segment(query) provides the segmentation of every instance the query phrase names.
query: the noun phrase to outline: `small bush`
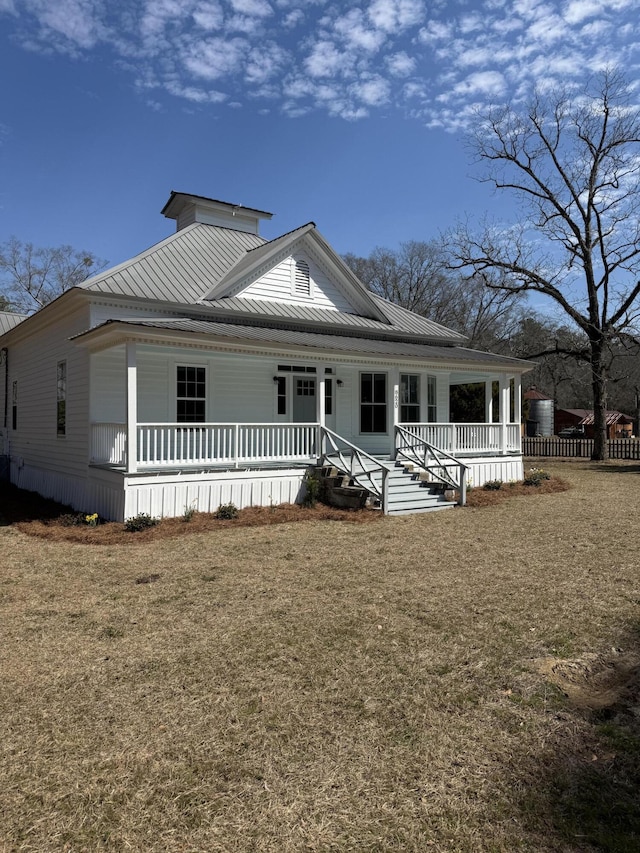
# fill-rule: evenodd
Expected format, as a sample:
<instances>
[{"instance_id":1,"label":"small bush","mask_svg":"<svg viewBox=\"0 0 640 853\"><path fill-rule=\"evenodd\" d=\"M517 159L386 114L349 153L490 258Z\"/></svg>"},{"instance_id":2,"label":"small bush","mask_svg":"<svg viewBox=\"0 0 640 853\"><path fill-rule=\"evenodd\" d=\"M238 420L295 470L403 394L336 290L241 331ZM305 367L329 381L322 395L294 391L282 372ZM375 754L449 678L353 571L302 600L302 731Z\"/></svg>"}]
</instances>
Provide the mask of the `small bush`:
<instances>
[{"instance_id":1,"label":"small bush","mask_svg":"<svg viewBox=\"0 0 640 853\"><path fill-rule=\"evenodd\" d=\"M502 489L503 481L499 479L495 479L497 480L486 481L483 486L483 489L489 491L496 491Z\"/></svg>"},{"instance_id":2,"label":"small bush","mask_svg":"<svg viewBox=\"0 0 640 853\"><path fill-rule=\"evenodd\" d=\"M139 514L130 518L125 521L125 529L129 532L139 532L157 525L160 520L145 513L139 513Z\"/></svg>"},{"instance_id":3,"label":"small bush","mask_svg":"<svg viewBox=\"0 0 640 853\"><path fill-rule=\"evenodd\" d=\"M543 480L550 480L550 474L542 468L531 468L527 473L524 479L524 485L538 487Z\"/></svg>"},{"instance_id":4,"label":"small bush","mask_svg":"<svg viewBox=\"0 0 640 853\"><path fill-rule=\"evenodd\" d=\"M70 527L84 525L85 523L85 515L80 512L78 513L66 513L57 517L57 523L64 527Z\"/></svg>"},{"instance_id":5,"label":"small bush","mask_svg":"<svg viewBox=\"0 0 640 853\"><path fill-rule=\"evenodd\" d=\"M197 511L194 505L185 505L184 514L183 512L182 520L185 522L190 522L193 518Z\"/></svg>"},{"instance_id":6,"label":"small bush","mask_svg":"<svg viewBox=\"0 0 640 853\"><path fill-rule=\"evenodd\" d=\"M313 468L308 468L303 477L304 495L302 499L302 505L309 508L315 507L321 495L323 485L321 476L317 470Z\"/></svg>"},{"instance_id":7,"label":"small bush","mask_svg":"<svg viewBox=\"0 0 640 853\"><path fill-rule=\"evenodd\" d=\"M215 514L215 518L225 520L231 520L237 518L239 512L237 507L231 502L223 505L220 505L218 509Z\"/></svg>"}]
</instances>

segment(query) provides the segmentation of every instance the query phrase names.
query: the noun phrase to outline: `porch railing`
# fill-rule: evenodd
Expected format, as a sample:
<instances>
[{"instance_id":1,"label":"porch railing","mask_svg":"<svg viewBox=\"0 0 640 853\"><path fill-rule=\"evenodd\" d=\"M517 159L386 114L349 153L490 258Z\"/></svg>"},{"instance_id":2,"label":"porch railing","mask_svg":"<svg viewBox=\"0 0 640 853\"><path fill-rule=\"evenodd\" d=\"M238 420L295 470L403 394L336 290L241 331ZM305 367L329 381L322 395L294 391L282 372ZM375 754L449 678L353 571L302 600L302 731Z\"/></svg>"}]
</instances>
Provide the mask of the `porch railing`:
<instances>
[{"instance_id":1,"label":"porch railing","mask_svg":"<svg viewBox=\"0 0 640 853\"><path fill-rule=\"evenodd\" d=\"M506 453L521 452L520 424L478 423L405 423L400 425L405 430L423 441L454 455L478 455L486 453L492 455Z\"/></svg>"},{"instance_id":2,"label":"porch railing","mask_svg":"<svg viewBox=\"0 0 640 853\"><path fill-rule=\"evenodd\" d=\"M188 465L230 465L236 467L242 464L256 464L278 461L302 462L315 460L317 456L318 428L315 423L281 424L220 423L189 424L177 423L142 423L137 425L137 443L136 468L176 467ZM92 425L92 463L122 466L126 464L126 425L121 423L97 423Z\"/></svg>"},{"instance_id":3,"label":"porch railing","mask_svg":"<svg viewBox=\"0 0 640 853\"><path fill-rule=\"evenodd\" d=\"M395 460L416 465L425 472L433 480L437 481L458 492L458 503L463 507L466 502L466 476L467 466L443 449L435 446L399 424L395 429Z\"/></svg>"},{"instance_id":4,"label":"porch railing","mask_svg":"<svg viewBox=\"0 0 640 853\"><path fill-rule=\"evenodd\" d=\"M320 426L320 447L319 466L327 463L334 464L343 471L358 485L368 491L378 499L384 514L388 512L388 478L392 467L377 459L328 428Z\"/></svg>"}]
</instances>

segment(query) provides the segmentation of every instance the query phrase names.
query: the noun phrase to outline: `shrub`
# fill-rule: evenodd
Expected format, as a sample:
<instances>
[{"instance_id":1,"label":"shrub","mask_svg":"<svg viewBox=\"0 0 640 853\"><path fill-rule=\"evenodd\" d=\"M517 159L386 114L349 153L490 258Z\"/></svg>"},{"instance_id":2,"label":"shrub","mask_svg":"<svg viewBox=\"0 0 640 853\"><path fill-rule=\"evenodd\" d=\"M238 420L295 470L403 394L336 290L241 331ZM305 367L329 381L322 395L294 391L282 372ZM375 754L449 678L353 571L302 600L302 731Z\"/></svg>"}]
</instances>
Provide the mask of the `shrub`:
<instances>
[{"instance_id":1,"label":"shrub","mask_svg":"<svg viewBox=\"0 0 640 853\"><path fill-rule=\"evenodd\" d=\"M231 502L219 506L215 514L215 518L225 520L231 520L237 518L239 512L237 507Z\"/></svg>"},{"instance_id":2,"label":"shrub","mask_svg":"<svg viewBox=\"0 0 640 853\"><path fill-rule=\"evenodd\" d=\"M193 503L190 505L185 505L184 514L183 512L182 520L185 522L190 522L193 518L197 511Z\"/></svg>"},{"instance_id":3,"label":"shrub","mask_svg":"<svg viewBox=\"0 0 640 853\"><path fill-rule=\"evenodd\" d=\"M543 480L550 480L550 474L542 468L531 468L524 478L524 485L538 487Z\"/></svg>"},{"instance_id":4,"label":"shrub","mask_svg":"<svg viewBox=\"0 0 640 853\"><path fill-rule=\"evenodd\" d=\"M498 490L502 489L503 481L499 479L487 481L483 484L483 489L489 491Z\"/></svg>"},{"instance_id":5,"label":"shrub","mask_svg":"<svg viewBox=\"0 0 640 853\"><path fill-rule=\"evenodd\" d=\"M64 527L80 526L85 524L85 515L80 512L78 513L66 513L58 517L57 523Z\"/></svg>"},{"instance_id":6,"label":"shrub","mask_svg":"<svg viewBox=\"0 0 640 853\"><path fill-rule=\"evenodd\" d=\"M125 529L129 532L139 532L157 525L160 520L145 513L139 513L138 515L131 517L125 521Z\"/></svg>"},{"instance_id":7,"label":"shrub","mask_svg":"<svg viewBox=\"0 0 640 853\"><path fill-rule=\"evenodd\" d=\"M308 468L305 472L303 478L304 494L302 500L302 505L309 508L313 508L319 499L323 488L322 478L316 468Z\"/></svg>"}]
</instances>

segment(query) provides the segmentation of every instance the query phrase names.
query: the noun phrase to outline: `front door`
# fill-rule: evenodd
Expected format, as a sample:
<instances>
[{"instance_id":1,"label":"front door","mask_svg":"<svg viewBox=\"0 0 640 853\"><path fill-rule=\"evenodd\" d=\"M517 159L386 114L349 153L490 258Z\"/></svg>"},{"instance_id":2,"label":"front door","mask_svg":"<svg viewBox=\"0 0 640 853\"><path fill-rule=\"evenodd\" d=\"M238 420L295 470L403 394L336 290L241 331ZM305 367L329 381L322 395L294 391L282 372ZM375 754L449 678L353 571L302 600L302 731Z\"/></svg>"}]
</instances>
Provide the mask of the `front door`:
<instances>
[{"instance_id":1,"label":"front door","mask_svg":"<svg viewBox=\"0 0 640 853\"><path fill-rule=\"evenodd\" d=\"M316 422L316 378L308 376L300 377L293 375L293 383L292 418L294 423Z\"/></svg>"}]
</instances>

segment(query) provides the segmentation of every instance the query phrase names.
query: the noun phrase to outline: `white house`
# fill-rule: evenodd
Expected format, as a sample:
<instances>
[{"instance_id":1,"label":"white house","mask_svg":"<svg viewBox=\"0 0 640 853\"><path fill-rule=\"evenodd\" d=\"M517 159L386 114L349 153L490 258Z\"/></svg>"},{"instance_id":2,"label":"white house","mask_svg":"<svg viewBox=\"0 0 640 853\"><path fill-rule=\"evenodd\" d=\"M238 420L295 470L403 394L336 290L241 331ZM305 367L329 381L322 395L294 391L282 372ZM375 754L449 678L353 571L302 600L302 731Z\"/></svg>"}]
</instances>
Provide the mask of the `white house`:
<instances>
[{"instance_id":1,"label":"white house","mask_svg":"<svg viewBox=\"0 0 640 853\"><path fill-rule=\"evenodd\" d=\"M176 233L137 256L86 281L26 319L5 315L0 324L0 456L10 482L108 519L122 520L142 512L157 516L182 515L187 507L209 512L230 501L239 507L296 501L307 466L327 461L370 490L385 511L421 509L420 503L399 500L396 459L428 472L424 479L456 487L458 500L464 500L464 482L523 478L520 424L521 375L532 366L524 361L466 349L463 336L370 293L310 223L268 242L259 236L259 225L270 213L174 191L161 213L177 222ZM487 389L485 423L450 423L449 398L451 385L481 381ZM414 476L406 479L419 497L432 492ZM499 382L499 410L493 412L491 388Z\"/></svg>"}]
</instances>

